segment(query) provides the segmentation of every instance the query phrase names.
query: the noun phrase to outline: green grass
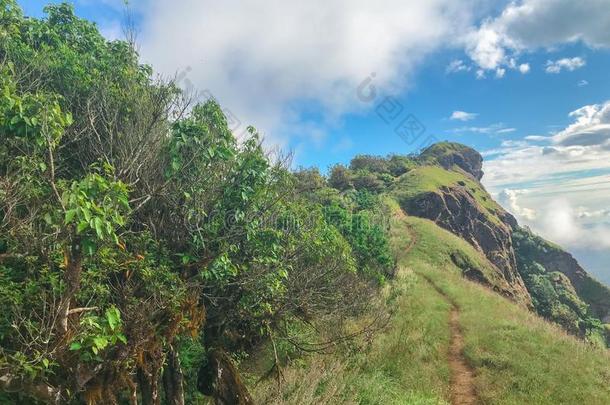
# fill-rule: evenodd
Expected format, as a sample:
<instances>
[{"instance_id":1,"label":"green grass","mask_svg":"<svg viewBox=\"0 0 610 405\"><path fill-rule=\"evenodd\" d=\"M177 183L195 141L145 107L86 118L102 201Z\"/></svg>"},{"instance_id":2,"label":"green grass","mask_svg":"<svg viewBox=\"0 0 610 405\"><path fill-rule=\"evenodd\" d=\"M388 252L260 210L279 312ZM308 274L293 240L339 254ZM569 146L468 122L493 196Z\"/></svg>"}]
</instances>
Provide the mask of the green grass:
<instances>
[{"instance_id":1,"label":"green grass","mask_svg":"<svg viewBox=\"0 0 610 405\"><path fill-rule=\"evenodd\" d=\"M421 166L406 173L399 178L394 187L394 194L401 203L405 202L426 193L434 192L438 192L441 187L454 188L461 187L473 197L480 207L485 216L495 223L502 223L497 214L504 211L493 199L478 182L458 170L446 170L439 166L431 165L429 166Z\"/></svg>"},{"instance_id":2,"label":"green grass","mask_svg":"<svg viewBox=\"0 0 610 405\"><path fill-rule=\"evenodd\" d=\"M347 346L337 347L333 354L304 355L293 360L284 367L285 379L280 390L272 378L254 384L269 367L270 350L264 347L243 365L242 370L247 370L253 394L258 403L273 404L439 404L448 402L450 387L450 372L446 358L449 340L448 321L450 306L426 279L430 280L459 306L461 324L465 341L465 358L474 370L476 393L484 404L607 404L610 397L610 356L608 351L594 348L568 335L558 328L486 288L465 279L449 257L450 252L457 250L484 267L486 259L464 241L439 228L432 222L398 214L398 204L386 198L386 203L396 215L391 232L391 241L401 267L397 279L384 289L382 297L395 312L388 327L371 338L362 339Z\"/></svg>"},{"instance_id":3,"label":"green grass","mask_svg":"<svg viewBox=\"0 0 610 405\"><path fill-rule=\"evenodd\" d=\"M405 219L417 236L419 242L402 261L403 265L430 279L460 307L460 319L465 339L465 356L475 371L476 390L483 403L504 404L574 404L578 403L595 404L607 404L610 399L610 352L595 348L567 334L558 327L545 321L522 307L479 285L464 279L450 261L444 258L443 250L451 238L447 238L430 223L426 224L420 220L409 217ZM410 232L397 229L396 234Z\"/></svg>"},{"instance_id":4,"label":"green grass","mask_svg":"<svg viewBox=\"0 0 610 405\"><path fill-rule=\"evenodd\" d=\"M447 322L450 306L426 281L407 270L400 273L391 291L386 291L387 297L392 294L397 296L392 304L396 313L387 328L375 335L373 339L362 338L349 347L339 347L330 355L315 354L296 359L284 368L284 380L280 391L275 380L269 379L258 384L252 391L257 403L274 404L329 404L342 403L365 404L445 404L448 396L450 374L445 356L449 340ZM255 356L249 363L250 380L254 381L268 369L270 354L266 348L258 354L268 360L262 360ZM258 364L258 368L253 368L251 364Z\"/></svg>"},{"instance_id":5,"label":"green grass","mask_svg":"<svg viewBox=\"0 0 610 405\"><path fill-rule=\"evenodd\" d=\"M607 404L610 399L610 355L604 349L596 349L568 335L559 328L526 311L513 303L489 291L450 272L441 271L433 266L421 265L417 271L427 276L461 307L461 323L465 339L465 356L475 370L476 391L483 402L498 404L575 404L579 403L594 404Z\"/></svg>"},{"instance_id":6,"label":"green grass","mask_svg":"<svg viewBox=\"0 0 610 405\"><path fill-rule=\"evenodd\" d=\"M441 228L429 220L408 216L403 216L391 228L391 242L398 262L416 269L417 267L414 263L426 262L431 263L443 268L449 268L461 275L461 270L456 267L451 259L451 255L457 253L462 257L473 267L477 269L483 274L489 285L496 287L498 290L505 291L510 289L506 281L484 255L464 240ZM404 238L410 238L410 235L417 235L417 242L407 254L404 247L408 245ZM399 210L397 203L393 205L388 198L385 203L392 206L394 210Z\"/></svg>"}]
</instances>

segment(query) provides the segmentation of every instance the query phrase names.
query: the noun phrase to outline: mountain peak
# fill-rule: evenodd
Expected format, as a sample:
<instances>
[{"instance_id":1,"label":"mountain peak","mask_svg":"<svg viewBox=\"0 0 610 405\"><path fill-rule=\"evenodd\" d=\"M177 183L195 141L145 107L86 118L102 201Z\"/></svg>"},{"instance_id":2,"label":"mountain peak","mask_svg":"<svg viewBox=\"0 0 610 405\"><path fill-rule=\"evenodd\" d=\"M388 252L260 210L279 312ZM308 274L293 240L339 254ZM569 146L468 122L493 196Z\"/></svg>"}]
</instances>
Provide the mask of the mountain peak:
<instances>
[{"instance_id":1,"label":"mountain peak","mask_svg":"<svg viewBox=\"0 0 610 405\"><path fill-rule=\"evenodd\" d=\"M483 176L482 166L483 158L479 152L465 145L451 142L442 142L431 145L420 154L420 159L425 162L436 163L450 171L455 165L473 177L477 180L481 180Z\"/></svg>"}]
</instances>

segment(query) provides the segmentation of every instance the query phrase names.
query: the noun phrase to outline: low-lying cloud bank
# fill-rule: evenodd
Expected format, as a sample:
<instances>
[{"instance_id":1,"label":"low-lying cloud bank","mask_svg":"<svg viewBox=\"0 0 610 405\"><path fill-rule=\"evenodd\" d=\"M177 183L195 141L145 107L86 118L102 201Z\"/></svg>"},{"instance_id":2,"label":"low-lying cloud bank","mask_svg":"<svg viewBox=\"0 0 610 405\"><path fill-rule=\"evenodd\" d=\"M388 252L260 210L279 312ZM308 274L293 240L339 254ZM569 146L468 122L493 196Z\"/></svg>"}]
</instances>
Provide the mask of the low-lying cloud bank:
<instances>
[{"instance_id":1,"label":"low-lying cloud bank","mask_svg":"<svg viewBox=\"0 0 610 405\"><path fill-rule=\"evenodd\" d=\"M610 280L610 269L607 265L610 260L610 211L607 206L610 193L610 101L598 104L584 106L568 114L575 122L553 135L547 136L528 136L525 141L505 142L501 148L486 152L485 175L483 181L502 205L516 216L519 220L550 240L578 253L598 269L605 268L604 272L598 271L599 278Z\"/></svg>"}]
</instances>

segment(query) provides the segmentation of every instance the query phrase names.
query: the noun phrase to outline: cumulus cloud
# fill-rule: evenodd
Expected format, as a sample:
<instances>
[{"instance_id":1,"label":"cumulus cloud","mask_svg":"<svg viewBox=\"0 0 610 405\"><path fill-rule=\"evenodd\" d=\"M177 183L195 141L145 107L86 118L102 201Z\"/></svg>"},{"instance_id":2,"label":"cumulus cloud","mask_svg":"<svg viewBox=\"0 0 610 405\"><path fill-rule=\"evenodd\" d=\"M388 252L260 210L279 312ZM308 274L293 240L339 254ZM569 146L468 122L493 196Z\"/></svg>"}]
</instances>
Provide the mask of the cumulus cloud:
<instances>
[{"instance_id":1,"label":"cumulus cloud","mask_svg":"<svg viewBox=\"0 0 610 405\"><path fill-rule=\"evenodd\" d=\"M520 64L518 68L521 73L523 74L527 74L530 70L530 65L527 63L522 63L524 64Z\"/></svg>"},{"instance_id":2,"label":"cumulus cloud","mask_svg":"<svg viewBox=\"0 0 610 405\"><path fill-rule=\"evenodd\" d=\"M504 144L502 148L493 151L494 159L486 162L486 181L491 185L499 187L504 184L510 184L550 178L566 173L610 169L610 100L604 103L584 106L570 113L573 123L551 136L532 135L525 138L525 142L518 145L510 145Z\"/></svg>"},{"instance_id":3,"label":"cumulus cloud","mask_svg":"<svg viewBox=\"0 0 610 405\"><path fill-rule=\"evenodd\" d=\"M471 59L484 70L494 70L506 63L507 56L505 49L512 47L510 39L488 22L482 25L480 29L472 32L466 36L466 50Z\"/></svg>"},{"instance_id":4,"label":"cumulus cloud","mask_svg":"<svg viewBox=\"0 0 610 405\"><path fill-rule=\"evenodd\" d=\"M555 145L566 146L608 146L610 141L610 100L602 104L588 105L580 108L570 113L569 116L575 119L574 123L558 133L552 138Z\"/></svg>"},{"instance_id":5,"label":"cumulus cloud","mask_svg":"<svg viewBox=\"0 0 610 405\"><path fill-rule=\"evenodd\" d=\"M547 61L545 72L555 74L561 73L562 70L573 71L583 67L586 65L586 61L582 58L578 57L571 58L565 58L553 61L551 60Z\"/></svg>"},{"instance_id":6,"label":"cumulus cloud","mask_svg":"<svg viewBox=\"0 0 610 405\"><path fill-rule=\"evenodd\" d=\"M475 119L479 114L477 113L472 113L461 111L454 111L451 116L449 120L468 121Z\"/></svg>"},{"instance_id":7,"label":"cumulus cloud","mask_svg":"<svg viewBox=\"0 0 610 405\"><path fill-rule=\"evenodd\" d=\"M540 223L540 230L546 237L563 245L578 248L586 247L596 249L606 249L610 247L610 224L602 222L590 223L586 223L578 220L584 218L592 218L587 216L583 217L580 212L571 205L568 200L562 198L551 201L546 207L545 214Z\"/></svg>"},{"instance_id":8,"label":"cumulus cloud","mask_svg":"<svg viewBox=\"0 0 610 405\"><path fill-rule=\"evenodd\" d=\"M291 133L293 128L303 123L302 105L317 107L332 121L344 113L365 107L355 96L356 88L375 72L373 85L380 91L400 91L409 87L411 75L427 55L448 44L451 38L462 35L474 21L474 4L480 4L482 0L468 0L457 3L451 0L410 1L384 0L374 3L364 0L315 0L304 2L237 0L216 1L208 0L181 0L173 1L149 0L142 10L141 54L159 70L168 76L189 67L188 80L198 89L207 89L243 122L261 127L268 133Z\"/></svg>"},{"instance_id":9,"label":"cumulus cloud","mask_svg":"<svg viewBox=\"0 0 610 405\"><path fill-rule=\"evenodd\" d=\"M542 182L528 185L524 188L509 188L499 189L491 187L492 192L499 203L516 217L521 224L531 227L534 231L547 239L560 244L569 250L587 251L590 253L596 251L607 251L610 246L610 210L605 207L607 200L607 194L610 189L609 175L578 179L562 179L552 182Z\"/></svg>"},{"instance_id":10,"label":"cumulus cloud","mask_svg":"<svg viewBox=\"0 0 610 405\"><path fill-rule=\"evenodd\" d=\"M498 195L498 201L520 220L548 239L558 243L571 250L577 249L581 252L604 251L610 248L610 211L607 207L610 188L610 101L604 103L584 106L570 113L573 123L551 136L532 135L521 141L515 142L511 141L503 142L500 148L488 151L484 167L485 176L482 181L492 192Z\"/></svg>"},{"instance_id":11,"label":"cumulus cloud","mask_svg":"<svg viewBox=\"0 0 610 405\"><path fill-rule=\"evenodd\" d=\"M533 209L520 206L518 199L520 195L527 194L529 190L509 189L504 189L498 196L498 202L505 207L514 215L525 219L530 221L536 219L536 211Z\"/></svg>"},{"instance_id":12,"label":"cumulus cloud","mask_svg":"<svg viewBox=\"0 0 610 405\"><path fill-rule=\"evenodd\" d=\"M610 48L610 9L607 0L524 0L520 2L511 2L496 19L486 19L479 27L464 37L468 55L481 69L495 71L499 68L512 66L511 59L517 58L525 52L541 48L552 48L562 44L573 43L579 41L592 48ZM551 67L552 72L562 67Z\"/></svg>"}]
</instances>

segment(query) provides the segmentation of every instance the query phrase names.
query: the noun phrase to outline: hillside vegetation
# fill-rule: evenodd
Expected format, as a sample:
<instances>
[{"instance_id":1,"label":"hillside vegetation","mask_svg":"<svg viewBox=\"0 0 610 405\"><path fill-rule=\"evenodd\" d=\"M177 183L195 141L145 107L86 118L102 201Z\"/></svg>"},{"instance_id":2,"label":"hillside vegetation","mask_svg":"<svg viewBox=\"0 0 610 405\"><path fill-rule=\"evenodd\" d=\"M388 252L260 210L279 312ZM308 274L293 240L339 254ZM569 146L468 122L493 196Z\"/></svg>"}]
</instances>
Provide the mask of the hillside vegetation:
<instances>
[{"instance_id":1,"label":"hillside vegetation","mask_svg":"<svg viewBox=\"0 0 610 405\"><path fill-rule=\"evenodd\" d=\"M387 302L396 311L388 327L371 340L359 339L356 346L339 347L330 355L296 355L287 363L284 373L285 379L279 389L275 381L260 382L254 392L261 403L293 404L342 403L381 404L428 404L451 403L451 372L448 362L450 300L459 306L460 322L465 343L464 357L472 369L477 400L483 403L516 404L572 404L577 403L606 404L610 395L610 354L567 334L558 327L545 321L518 305L463 277L462 270L453 263L451 254L457 252L475 262L484 263L486 259L471 246L428 220L405 216L398 212L392 224L392 246L399 260L399 272L391 291L386 291L386 297L397 296ZM255 361L260 367L261 359Z\"/></svg>"},{"instance_id":2,"label":"hillside vegetation","mask_svg":"<svg viewBox=\"0 0 610 405\"><path fill-rule=\"evenodd\" d=\"M46 6L44 19L25 17L15 0L0 0L0 335L0 404L198 404L246 405L254 403L316 404L561 403L607 404L610 397L610 360L607 349L610 290L590 277L568 253L534 235L494 201L481 184L482 156L466 146L445 142L430 147L419 155L355 156L348 166L334 165L326 177L315 168L292 170L289 157L265 151L260 134L251 126L239 141L231 131L221 106L213 99L200 100L140 62L135 43L106 40L92 23L77 17L69 4Z\"/></svg>"},{"instance_id":3,"label":"hillside vegetation","mask_svg":"<svg viewBox=\"0 0 610 405\"><path fill-rule=\"evenodd\" d=\"M368 194L341 194L328 188L318 202L305 191L323 178L290 173L286 159L268 157L254 127L239 142L230 131L221 107L212 99L195 102L195 95L182 92L174 81L157 78L150 67L140 64L133 43L106 40L92 23L78 18L68 4L47 6L45 19L25 18L14 0L0 0L0 255L0 403L192 403L208 395L220 403L251 403L251 398L233 362L262 340L290 338L296 346L309 344L307 333L292 336L287 326L294 321L329 320L336 340L346 339L345 321L372 305L361 297L373 296L395 269L385 230L372 219L378 207ZM365 329L374 330L384 317L383 310Z\"/></svg>"}]
</instances>

